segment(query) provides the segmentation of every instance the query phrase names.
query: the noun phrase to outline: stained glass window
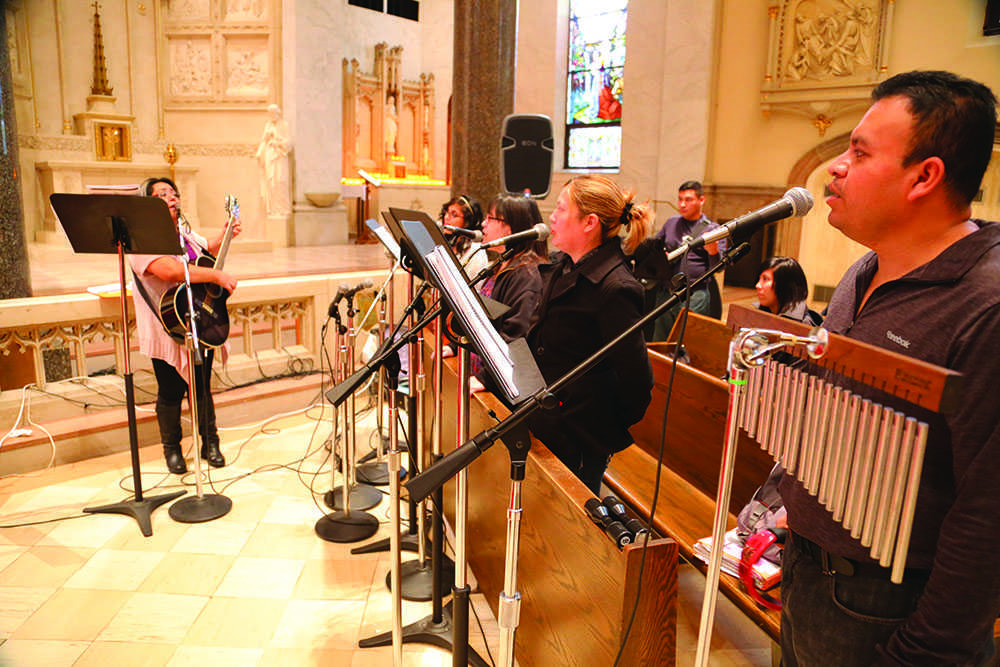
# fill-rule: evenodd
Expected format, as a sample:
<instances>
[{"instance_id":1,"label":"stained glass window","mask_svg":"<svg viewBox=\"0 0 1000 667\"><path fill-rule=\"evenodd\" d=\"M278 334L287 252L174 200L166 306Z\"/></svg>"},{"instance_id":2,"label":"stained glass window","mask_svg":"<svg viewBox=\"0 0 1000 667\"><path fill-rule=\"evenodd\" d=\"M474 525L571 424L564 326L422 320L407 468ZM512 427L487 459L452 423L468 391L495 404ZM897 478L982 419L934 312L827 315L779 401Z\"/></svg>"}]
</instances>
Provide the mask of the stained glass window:
<instances>
[{"instance_id":1,"label":"stained glass window","mask_svg":"<svg viewBox=\"0 0 1000 667\"><path fill-rule=\"evenodd\" d=\"M620 166L621 146L621 129L627 0L570 0L569 19L569 43L566 126L566 168L616 168Z\"/></svg>"}]
</instances>

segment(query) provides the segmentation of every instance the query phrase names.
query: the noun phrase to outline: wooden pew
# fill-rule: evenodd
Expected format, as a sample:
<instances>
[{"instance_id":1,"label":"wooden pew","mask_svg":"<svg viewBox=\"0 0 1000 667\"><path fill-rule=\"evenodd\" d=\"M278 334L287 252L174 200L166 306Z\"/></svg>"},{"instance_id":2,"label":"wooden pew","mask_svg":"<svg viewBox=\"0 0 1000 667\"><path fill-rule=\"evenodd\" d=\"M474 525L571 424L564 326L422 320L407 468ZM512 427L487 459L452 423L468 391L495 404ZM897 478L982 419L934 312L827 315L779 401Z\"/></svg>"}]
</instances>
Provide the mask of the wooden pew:
<instances>
[{"instance_id":1,"label":"wooden pew","mask_svg":"<svg viewBox=\"0 0 1000 667\"><path fill-rule=\"evenodd\" d=\"M522 509L517 588L522 600L515 642L515 657L520 665L612 665L635 599L642 548L630 544L622 552L590 519L583 505L593 494L536 440L528 454L526 476L522 484ZM507 510L510 490L509 455L500 441L469 466L468 555L470 565L495 615L504 583ZM668 539L654 539L648 546L638 609L621 664L634 665L645 664L674 665L676 641L677 544ZM487 413L492 409L501 420L509 411L490 393L474 394L470 408L470 432L472 436L496 423ZM443 441L446 453L454 448L457 386L453 364L445 363ZM455 481L444 486L445 515L454 524Z\"/></svg>"},{"instance_id":2,"label":"wooden pew","mask_svg":"<svg viewBox=\"0 0 1000 667\"><path fill-rule=\"evenodd\" d=\"M683 557L704 572L706 566L692 554L695 541L711 534L725 432L729 389L723 379L730 332L722 322L691 313L683 342L693 365L677 364L663 448L659 498L652 524L657 533L675 540ZM613 457L605 478L605 484L641 517L649 518L660 446L666 390L671 369L673 343L649 345L655 381L652 401L643 420L631 429L636 444ZM729 512L729 528L736 526L736 515L768 476L774 462L756 443L740 432ZM720 590L777 643L780 630L780 613L759 607L747 593L739 580L723 573L720 580Z\"/></svg>"}]
</instances>

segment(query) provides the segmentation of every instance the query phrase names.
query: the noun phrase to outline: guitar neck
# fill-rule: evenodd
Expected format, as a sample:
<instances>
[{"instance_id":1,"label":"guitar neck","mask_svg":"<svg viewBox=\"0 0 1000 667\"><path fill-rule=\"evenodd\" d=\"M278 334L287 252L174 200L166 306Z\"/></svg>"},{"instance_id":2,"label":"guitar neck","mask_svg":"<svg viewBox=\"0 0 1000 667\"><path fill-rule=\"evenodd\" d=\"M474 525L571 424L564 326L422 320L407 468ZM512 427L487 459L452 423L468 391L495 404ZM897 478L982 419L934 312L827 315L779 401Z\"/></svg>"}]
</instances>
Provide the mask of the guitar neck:
<instances>
[{"instance_id":1,"label":"guitar neck","mask_svg":"<svg viewBox=\"0 0 1000 667\"><path fill-rule=\"evenodd\" d=\"M238 217L238 206L235 202L235 197L232 197L232 207L227 203L228 220L227 220L225 234L213 267L218 270L222 270L229 248L232 237L234 223Z\"/></svg>"}]
</instances>

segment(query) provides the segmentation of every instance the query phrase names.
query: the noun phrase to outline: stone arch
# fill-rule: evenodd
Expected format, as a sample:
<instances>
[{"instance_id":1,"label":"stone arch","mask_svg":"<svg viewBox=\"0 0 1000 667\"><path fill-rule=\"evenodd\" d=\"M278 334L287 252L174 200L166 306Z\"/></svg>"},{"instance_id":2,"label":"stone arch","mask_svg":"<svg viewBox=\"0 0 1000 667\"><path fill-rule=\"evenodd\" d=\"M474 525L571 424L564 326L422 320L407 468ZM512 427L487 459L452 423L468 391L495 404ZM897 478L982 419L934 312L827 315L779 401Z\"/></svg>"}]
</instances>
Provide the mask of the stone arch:
<instances>
[{"instance_id":1,"label":"stone arch","mask_svg":"<svg viewBox=\"0 0 1000 667\"><path fill-rule=\"evenodd\" d=\"M802 155L791 168L786 183L787 187L801 186L806 187L809 178L817 168L843 151L849 143L850 133L844 133L822 143L818 144ZM798 257L800 251L802 227L798 222L781 222L776 231L774 247L775 254Z\"/></svg>"}]
</instances>

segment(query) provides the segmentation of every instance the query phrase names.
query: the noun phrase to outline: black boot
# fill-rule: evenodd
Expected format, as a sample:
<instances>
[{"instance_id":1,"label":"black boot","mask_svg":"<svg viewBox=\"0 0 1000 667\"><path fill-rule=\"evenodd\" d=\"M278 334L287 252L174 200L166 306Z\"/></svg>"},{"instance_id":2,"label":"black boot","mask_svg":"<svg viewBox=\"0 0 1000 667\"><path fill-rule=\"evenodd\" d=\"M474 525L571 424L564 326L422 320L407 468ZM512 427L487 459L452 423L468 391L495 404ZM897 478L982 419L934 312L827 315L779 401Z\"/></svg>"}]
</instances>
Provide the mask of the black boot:
<instances>
[{"instance_id":1,"label":"black boot","mask_svg":"<svg viewBox=\"0 0 1000 667\"><path fill-rule=\"evenodd\" d=\"M174 474L185 474L187 470L181 447L182 430L181 423L181 404L169 405L157 400L156 412L165 459L168 470Z\"/></svg>"},{"instance_id":2,"label":"black boot","mask_svg":"<svg viewBox=\"0 0 1000 667\"><path fill-rule=\"evenodd\" d=\"M220 441L217 430L214 403L211 396L205 396L200 403L200 416L199 428L202 438L201 457L213 467L218 468L225 466L226 462L224 455L220 451Z\"/></svg>"}]
</instances>

